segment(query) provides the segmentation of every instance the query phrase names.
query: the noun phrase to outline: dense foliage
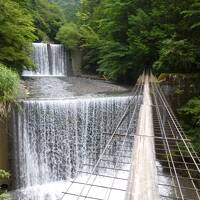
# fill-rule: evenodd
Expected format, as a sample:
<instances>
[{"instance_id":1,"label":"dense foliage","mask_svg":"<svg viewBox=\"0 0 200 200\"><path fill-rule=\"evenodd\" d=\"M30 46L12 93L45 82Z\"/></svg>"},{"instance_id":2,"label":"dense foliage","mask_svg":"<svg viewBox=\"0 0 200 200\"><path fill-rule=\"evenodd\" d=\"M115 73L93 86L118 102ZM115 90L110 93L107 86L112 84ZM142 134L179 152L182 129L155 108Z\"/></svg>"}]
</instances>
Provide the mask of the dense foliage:
<instances>
[{"instance_id":1,"label":"dense foliage","mask_svg":"<svg viewBox=\"0 0 200 200\"><path fill-rule=\"evenodd\" d=\"M79 43L79 41L81 37L81 35L80 35L78 27L77 28L76 24L72 23L67 23L69 24L66 24L62 26L57 34L57 40L62 41L63 44L67 47L72 48L76 47Z\"/></svg>"},{"instance_id":2,"label":"dense foliage","mask_svg":"<svg viewBox=\"0 0 200 200\"><path fill-rule=\"evenodd\" d=\"M132 80L145 67L151 67L159 72L194 72L200 69L199 63L200 59L199 50L200 42L199 37L200 3L196 0L157 0L153 1L143 0L83 0L78 13L79 20L75 26L70 25L71 33L74 33L71 38L67 37L58 38L63 43L68 44L67 40L73 40L73 43L82 47L86 61L83 66L87 68L94 69L114 80ZM77 33L77 25L79 28L79 33ZM84 31L86 26L88 31ZM74 31L71 30L74 26ZM78 35L82 37L76 37Z\"/></svg>"},{"instance_id":3,"label":"dense foliage","mask_svg":"<svg viewBox=\"0 0 200 200\"><path fill-rule=\"evenodd\" d=\"M64 13L65 17L65 18L68 22L71 21L76 21L77 19L77 15L76 15L78 11L80 4L80 0L52 0L52 2L54 2L61 7Z\"/></svg>"},{"instance_id":4,"label":"dense foliage","mask_svg":"<svg viewBox=\"0 0 200 200\"><path fill-rule=\"evenodd\" d=\"M21 5L21 7L25 8L30 15L32 16L35 28L36 28L35 34L38 38L39 41L54 41L57 32L59 28L63 25L64 21L64 14L62 10L57 4L50 2L47 0L14 0L17 2Z\"/></svg>"},{"instance_id":5,"label":"dense foliage","mask_svg":"<svg viewBox=\"0 0 200 200\"><path fill-rule=\"evenodd\" d=\"M1 103L12 102L14 101L17 95L19 87L19 77L17 73L8 68L2 64L0 64L0 101Z\"/></svg>"},{"instance_id":6,"label":"dense foliage","mask_svg":"<svg viewBox=\"0 0 200 200\"><path fill-rule=\"evenodd\" d=\"M35 39L34 33L35 29L31 16L25 9L21 8L19 4L10 0L0 0L0 62L8 65L12 67L17 68L20 72L23 66L31 66L32 64L30 57L31 48L31 44Z\"/></svg>"}]
</instances>

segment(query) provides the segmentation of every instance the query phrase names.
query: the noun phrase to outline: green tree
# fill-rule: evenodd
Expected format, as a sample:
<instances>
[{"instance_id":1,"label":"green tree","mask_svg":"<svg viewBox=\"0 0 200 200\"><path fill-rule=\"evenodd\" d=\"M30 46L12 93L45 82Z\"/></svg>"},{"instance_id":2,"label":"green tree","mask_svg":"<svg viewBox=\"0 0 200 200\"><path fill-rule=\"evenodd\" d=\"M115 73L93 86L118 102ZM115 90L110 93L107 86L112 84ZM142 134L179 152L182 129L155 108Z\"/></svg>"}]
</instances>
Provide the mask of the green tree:
<instances>
[{"instance_id":1,"label":"green tree","mask_svg":"<svg viewBox=\"0 0 200 200\"><path fill-rule=\"evenodd\" d=\"M79 9L80 5L80 0L52 0L52 2L54 2L59 5L62 9L64 13L65 17L66 20L72 22L72 21L76 21L78 20L77 15L76 15Z\"/></svg>"},{"instance_id":2,"label":"green tree","mask_svg":"<svg viewBox=\"0 0 200 200\"><path fill-rule=\"evenodd\" d=\"M16 1L31 14L36 30L35 28L35 33L37 36L39 41L55 41L55 38L57 33L59 29L64 23L64 14L62 9L56 4L47 0L14 0Z\"/></svg>"},{"instance_id":3,"label":"green tree","mask_svg":"<svg viewBox=\"0 0 200 200\"><path fill-rule=\"evenodd\" d=\"M101 73L114 80L132 80L145 67L153 67L154 71L170 72L189 72L193 70L199 71L199 32L198 28L199 12L199 4L197 0L157 0L153 1L143 0L85 0L81 2L80 9L78 13L79 19L76 23L80 30L81 35L78 43L83 49L85 61L85 65L88 69L92 68ZM91 30L98 39L95 43L92 37L85 39L84 33L81 33L82 26L87 27Z\"/></svg>"},{"instance_id":4,"label":"green tree","mask_svg":"<svg viewBox=\"0 0 200 200\"><path fill-rule=\"evenodd\" d=\"M173 6L169 11L171 10L170 14L175 20L171 22L171 27L173 27L172 32L166 40L160 41L162 42L160 46L159 53L159 59L155 62L154 66L156 70L160 71L171 72L179 72L183 73L198 72L200 68L199 63L200 59L199 48L200 41L198 28L195 28L194 23L197 24L198 18L191 18L193 11L197 14L200 7L196 7L195 0L188 0L183 2L179 5L175 0ZM196 10L193 10L195 6Z\"/></svg>"},{"instance_id":5,"label":"green tree","mask_svg":"<svg viewBox=\"0 0 200 200\"><path fill-rule=\"evenodd\" d=\"M157 71L174 72L180 72L184 73L193 72L197 72L200 68L198 61L198 53L196 45L194 45L186 40L183 40L175 41L172 39L168 39L163 42L163 45L160 51L160 55L159 60L154 63L154 67Z\"/></svg>"},{"instance_id":6,"label":"green tree","mask_svg":"<svg viewBox=\"0 0 200 200\"><path fill-rule=\"evenodd\" d=\"M31 44L36 38L34 35L35 28L34 27L32 18L30 14L17 3L13 1L9 0L0 0L0 62L17 69L18 71L22 71L25 66L32 66L32 62L30 58L31 48Z\"/></svg>"},{"instance_id":7,"label":"green tree","mask_svg":"<svg viewBox=\"0 0 200 200\"><path fill-rule=\"evenodd\" d=\"M76 24L72 23L66 23L68 24L63 25L58 32L57 35L56 39L63 43L66 47L73 48L79 45L80 40L81 36L79 30L79 29Z\"/></svg>"},{"instance_id":8,"label":"green tree","mask_svg":"<svg viewBox=\"0 0 200 200\"><path fill-rule=\"evenodd\" d=\"M38 29L37 34L41 40L45 39L41 37L44 37L43 35L41 36L41 31L44 35L45 32L50 41L54 41L57 33L60 27L63 25L64 21L64 16L62 11L60 8L60 7L53 3L48 3L48 1L46 0L39 0L35 1L37 2L34 8L35 9L33 13L35 24L37 28Z\"/></svg>"},{"instance_id":9,"label":"green tree","mask_svg":"<svg viewBox=\"0 0 200 200\"><path fill-rule=\"evenodd\" d=\"M198 29L199 31L200 27L200 4L199 0L194 0L190 7L189 8L189 9L184 11L183 14L185 15L185 19L188 19L189 20L191 29Z\"/></svg>"}]
</instances>

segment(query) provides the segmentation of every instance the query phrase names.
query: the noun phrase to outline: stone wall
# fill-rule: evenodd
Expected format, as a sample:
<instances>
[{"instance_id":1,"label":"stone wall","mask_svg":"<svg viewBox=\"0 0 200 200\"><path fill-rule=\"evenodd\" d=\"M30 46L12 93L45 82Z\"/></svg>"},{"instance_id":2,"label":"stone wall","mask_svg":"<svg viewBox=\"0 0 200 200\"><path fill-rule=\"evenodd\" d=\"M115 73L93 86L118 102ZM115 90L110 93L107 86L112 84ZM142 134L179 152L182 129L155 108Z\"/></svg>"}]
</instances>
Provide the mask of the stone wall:
<instances>
[{"instance_id":1,"label":"stone wall","mask_svg":"<svg viewBox=\"0 0 200 200\"><path fill-rule=\"evenodd\" d=\"M0 169L2 169L6 171L10 171L9 168L9 156L8 149L9 151L8 142L8 129L7 122L5 121L0 121ZM0 187L3 183L4 184L10 185L10 180L0 180Z\"/></svg>"},{"instance_id":2,"label":"stone wall","mask_svg":"<svg viewBox=\"0 0 200 200\"><path fill-rule=\"evenodd\" d=\"M72 50L71 51L72 67L73 75L76 76L77 76L81 75L81 71L82 59L82 54L81 50L80 50L77 48Z\"/></svg>"},{"instance_id":3,"label":"stone wall","mask_svg":"<svg viewBox=\"0 0 200 200\"><path fill-rule=\"evenodd\" d=\"M3 121L0 121L0 169L9 170L8 157L8 128L7 123L4 119Z\"/></svg>"}]
</instances>

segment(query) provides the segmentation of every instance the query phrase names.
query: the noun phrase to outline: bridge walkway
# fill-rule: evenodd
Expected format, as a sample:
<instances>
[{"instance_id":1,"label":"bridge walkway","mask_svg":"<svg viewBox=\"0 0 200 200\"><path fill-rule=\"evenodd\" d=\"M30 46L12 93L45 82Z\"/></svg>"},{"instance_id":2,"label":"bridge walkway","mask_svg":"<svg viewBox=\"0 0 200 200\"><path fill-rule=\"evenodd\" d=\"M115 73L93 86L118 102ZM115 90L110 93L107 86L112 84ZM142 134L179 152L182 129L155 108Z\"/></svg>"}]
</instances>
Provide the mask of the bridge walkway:
<instances>
[{"instance_id":1,"label":"bridge walkway","mask_svg":"<svg viewBox=\"0 0 200 200\"><path fill-rule=\"evenodd\" d=\"M63 194L62 200L89 200L93 199L100 200L194 200L200 200L200 159L194 150L190 141L185 134L167 101L155 77L152 74L148 75L144 74L140 76L136 85L133 89L132 94L126 104L126 108L119 113L117 122L115 127L111 127L111 133L100 133L102 137L106 137L107 143L103 145L103 149L99 149L100 155L97 160L89 163L83 163L83 167L79 172L80 175L71 180Z\"/></svg>"}]
</instances>

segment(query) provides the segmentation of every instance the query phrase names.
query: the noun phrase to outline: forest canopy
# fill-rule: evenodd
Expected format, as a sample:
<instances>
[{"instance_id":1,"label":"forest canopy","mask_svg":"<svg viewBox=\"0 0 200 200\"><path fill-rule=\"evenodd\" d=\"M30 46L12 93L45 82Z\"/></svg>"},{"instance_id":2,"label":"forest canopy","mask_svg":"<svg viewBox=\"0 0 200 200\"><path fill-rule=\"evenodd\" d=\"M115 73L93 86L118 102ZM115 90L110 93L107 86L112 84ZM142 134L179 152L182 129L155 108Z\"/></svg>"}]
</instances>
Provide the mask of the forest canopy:
<instances>
[{"instance_id":1,"label":"forest canopy","mask_svg":"<svg viewBox=\"0 0 200 200\"><path fill-rule=\"evenodd\" d=\"M138 73L146 67L154 69L157 72L197 72L200 70L199 61L200 43L199 39L200 25L200 4L199 0L161 0L157 1L139 0L66 0L0 0L0 18L1 22L0 27L0 62L8 66L17 69L19 72L26 68L30 67L35 68L30 59L31 49L31 43L35 41L41 41L60 42L71 48L80 48L83 53L83 68L88 72L93 72L105 75L109 79L126 82L131 80L137 77Z\"/></svg>"},{"instance_id":2,"label":"forest canopy","mask_svg":"<svg viewBox=\"0 0 200 200\"><path fill-rule=\"evenodd\" d=\"M77 14L79 20L75 22L75 25L69 24L65 24L65 30L70 29L71 33L75 33L70 37L62 37L63 29L62 27L57 37L64 44L72 43L77 44L77 47L82 48L84 55L84 68L101 73L113 80L124 81L131 80L138 75L138 73L146 67L152 68L157 72L198 72L200 69L199 60L200 62L200 42L199 38L200 28L200 4L198 0L156 0L152 1L146 0L85 0L81 2L79 11ZM78 33L76 28L79 27ZM82 37L76 37L77 35Z\"/></svg>"},{"instance_id":3,"label":"forest canopy","mask_svg":"<svg viewBox=\"0 0 200 200\"><path fill-rule=\"evenodd\" d=\"M130 81L135 77L146 67L154 69L157 72L197 72L200 70L199 61L200 53L199 49L200 15L200 4L198 0L161 0L157 1L139 0L66 0L1 0L0 3L1 12L0 17L1 22L0 27L0 62L18 70L19 72L26 68L30 67L34 68L30 59L31 49L31 43L34 41L57 42L59 41L70 48L80 48L83 53L83 69L88 72L92 72L101 74L112 80L124 82Z\"/></svg>"},{"instance_id":4,"label":"forest canopy","mask_svg":"<svg viewBox=\"0 0 200 200\"><path fill-rule=\"evenodd\" d=\"M0 62L7 65L20 71L25 66L31 66L32 62L30 57L31 47L31 43L37 38L34 34L35 28L33 22L32 16L28 12L17 3L13 1L9 0L0 0Z\"/></svg>"}]
</instances>

